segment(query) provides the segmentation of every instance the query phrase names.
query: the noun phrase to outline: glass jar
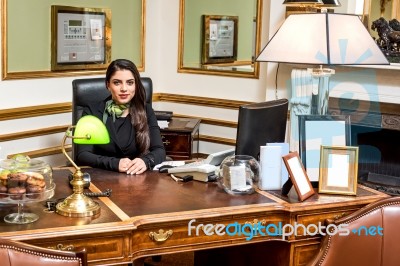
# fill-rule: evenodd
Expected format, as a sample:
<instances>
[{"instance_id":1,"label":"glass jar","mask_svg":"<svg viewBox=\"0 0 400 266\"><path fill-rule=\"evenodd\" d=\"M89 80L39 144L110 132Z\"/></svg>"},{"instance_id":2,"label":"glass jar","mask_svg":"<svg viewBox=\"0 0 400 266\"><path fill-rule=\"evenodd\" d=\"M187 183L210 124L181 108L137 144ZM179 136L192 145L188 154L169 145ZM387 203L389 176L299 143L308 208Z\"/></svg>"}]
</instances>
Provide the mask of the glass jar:
<instances>
[{"instance_id":1,"label":"glass jar","mask_svg":"<svg viewBox=\"0 0 400 266\"><path fill-rule=\"evenodd\" d=\"M14 203L18 205L18 213L13 213L8 215L3 219L7 222L20 224L29 223L37 220L38 216L35 214L22 212L22 207L24 203L43 201L50 198L54 195L55 183L53 182L52 169L49 164L37 159L31 159L27 156L23 155L18 155L10 159L0 160L0 203Z\"/></svg>"},{"instance_id":2,"label":"glass jar","mask_svg":"<svg viewBox=\"0 0 400 266\"><path fill-rule=\"evenodd\" d=\"M224 159L220 166L217 181L219 186L226 192L233 195L242 194L250 194L254 192L256 187L258 183L259 177L260 166L258 162L254 157L246 155L234 155L228 157Z\"/></svg>"}]
</instances>

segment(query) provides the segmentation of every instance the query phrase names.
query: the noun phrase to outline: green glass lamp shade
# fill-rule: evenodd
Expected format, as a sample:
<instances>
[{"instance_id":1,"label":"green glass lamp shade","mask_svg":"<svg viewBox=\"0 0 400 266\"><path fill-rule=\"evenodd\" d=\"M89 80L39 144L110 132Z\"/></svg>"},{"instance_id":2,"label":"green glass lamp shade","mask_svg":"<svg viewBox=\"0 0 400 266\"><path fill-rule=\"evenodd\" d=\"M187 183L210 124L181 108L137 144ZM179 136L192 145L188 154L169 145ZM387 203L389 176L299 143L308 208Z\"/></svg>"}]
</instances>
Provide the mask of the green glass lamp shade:
<instances>
[{"instance_id":1,"label":"green glass lamp shade","mask_svg":"<svg viewBox=\"0 0 400 266\"><path fill-rule=\"evenodd\" d=\"M105 126L101 120L94 116L90 115L86 115L79 119L75 127L73 139L74 143L79 144L106 144L110 142L109 134Z\"/></svg>"}]
</instances>

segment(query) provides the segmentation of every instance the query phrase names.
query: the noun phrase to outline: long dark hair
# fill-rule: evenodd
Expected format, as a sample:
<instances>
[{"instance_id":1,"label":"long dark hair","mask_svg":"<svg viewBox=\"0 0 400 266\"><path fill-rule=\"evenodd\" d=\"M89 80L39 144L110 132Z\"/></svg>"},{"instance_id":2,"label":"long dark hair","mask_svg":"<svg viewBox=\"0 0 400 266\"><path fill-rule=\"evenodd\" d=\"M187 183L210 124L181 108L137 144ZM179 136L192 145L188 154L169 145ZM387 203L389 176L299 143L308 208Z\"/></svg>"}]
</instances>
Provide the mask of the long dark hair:
<instances>
[{"instance_id":1,"label":"long dark hair","mask_svg":"<svg viewBox=\"0 0 400 266\"><path fill-rule=\"evenodd\" d=\"M107 87L111 78L115 73L116 71L123 70L129 70L132 74L134 78L135 84L135 94L130 103L129 112L131 116L131 122L136 132L136 136L135 136L141 155L147 153L150 145L149 128L147 120L146 109L146 95L145 90L141 81L139 72L135 64L129 60L125 59L118 59L111 62L107 69L105 78Z\"/></svg>"}]
</instances>

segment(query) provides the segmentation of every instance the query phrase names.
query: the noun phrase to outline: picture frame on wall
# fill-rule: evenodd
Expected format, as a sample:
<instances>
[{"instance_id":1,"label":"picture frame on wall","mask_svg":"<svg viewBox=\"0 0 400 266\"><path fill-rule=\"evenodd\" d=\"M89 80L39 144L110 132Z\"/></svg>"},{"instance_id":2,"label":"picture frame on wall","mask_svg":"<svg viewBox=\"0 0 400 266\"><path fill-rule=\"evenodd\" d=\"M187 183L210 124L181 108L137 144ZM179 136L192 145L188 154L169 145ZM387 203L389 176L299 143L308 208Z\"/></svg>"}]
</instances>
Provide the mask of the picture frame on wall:
<instances>
[{"instance_id":1,"label":"picture frame on wall","mask_svg":"<svg viewBox=\"0 0 400 266\"><path fill-rule=\"evenodd\" d=\"M231 63L237 60L238 20L238 16L210 15L202 15L202 51L201 64L210 64Z\"/></svg>"},{"instance_id":2,"label":"picture frame on wall","mask_svg":"<svg viewBox=\"0 0 400 266\"><path fill-rule=\"evenodd\" d=\"M282 157L282 158L286 167L288 171L290 180L295 189L298 196L299 201L303 201L308 198L315 194L315 192L311 184L303 165L297 152L292 152Z\"/></svg>"},{"instance_id":3,"label":"picture frame on wall","mask_svg":"<svg viewBox=\"0 0 400 266\"><path fill-rule=\"evenodd\" d=\"M351 195L356 195L357 191L358 169L358 158L359 148L351 146L321 146L319 185L319 193L321 193Z\"/></svg>"},{"instance_id":4,"label":"picture frame on wall","mask_svg":"<svg viewBox=\"0 0 400 266\"><path fill-rule=\"evenodd\" d=\"M62 6L53 5L51 8L51 71L73 70L106 69L111 60L111 10L104 8L96 8L78 7Z\"/></svg>"},{"instance_id":5,"label":"picture frame on wall","mask_svg":"<svg viewBox=\"0 0 400 266\"><path fill-rule=\"evenodd\" d=\"M318 188L320 159L320 149L321 145L338 146L351 146L351 134L350 115L298 115L299 123L299 154L308 176L313 186Z\"/></svg>"}]
</instances>

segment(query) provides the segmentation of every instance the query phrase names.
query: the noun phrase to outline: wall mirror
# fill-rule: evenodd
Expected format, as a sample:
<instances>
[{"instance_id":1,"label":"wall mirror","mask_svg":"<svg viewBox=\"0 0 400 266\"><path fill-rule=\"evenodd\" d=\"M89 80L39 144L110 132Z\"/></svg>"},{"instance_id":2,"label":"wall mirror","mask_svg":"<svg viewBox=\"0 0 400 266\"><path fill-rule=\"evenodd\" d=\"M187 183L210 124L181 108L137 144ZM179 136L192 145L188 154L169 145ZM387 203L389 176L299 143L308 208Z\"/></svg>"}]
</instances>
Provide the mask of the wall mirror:
<instances>
[{"instance_id":1,"label":"wall mirror","mask_svg":"<svg viewBox=\"0 0 400 266\"><path fill-rule=\"evenodd\" d=\"M2 28L2 80L72 76L104 74L105 69L97 70L75 70L51 71L51 6L55 4L53 0L2 0L1 4ZM107 8L111 10L111 34L112 38L111 59L124 58L132 60L137 66L140 72L144 70L144 59L145 7L145 0L121 0L117 1L109 0L100 1L96 0L59 0L56 5L86 8Z\"/></svg>"},{"instance_id":2,"label":"wall mirror","mask_svg":"<svg viewBox=\"0 0 400 266\"><path fill-rule=\"evenodd\" d=\"M178 72L183 73L191 73L252 78L259 78L259 63L254 61L260 50L261 14L263 0L204 0L200 1L196 0L180 0L180 13L179 36L178 59ZM202 63L202 44L204 41L202 38L202 15L227 16L235 16L238 18L237 47L237 56L235 62L223 63ZM221 39L216 37L218 33L213 32L212 39Z\"/></svg>"}]
</instances>

